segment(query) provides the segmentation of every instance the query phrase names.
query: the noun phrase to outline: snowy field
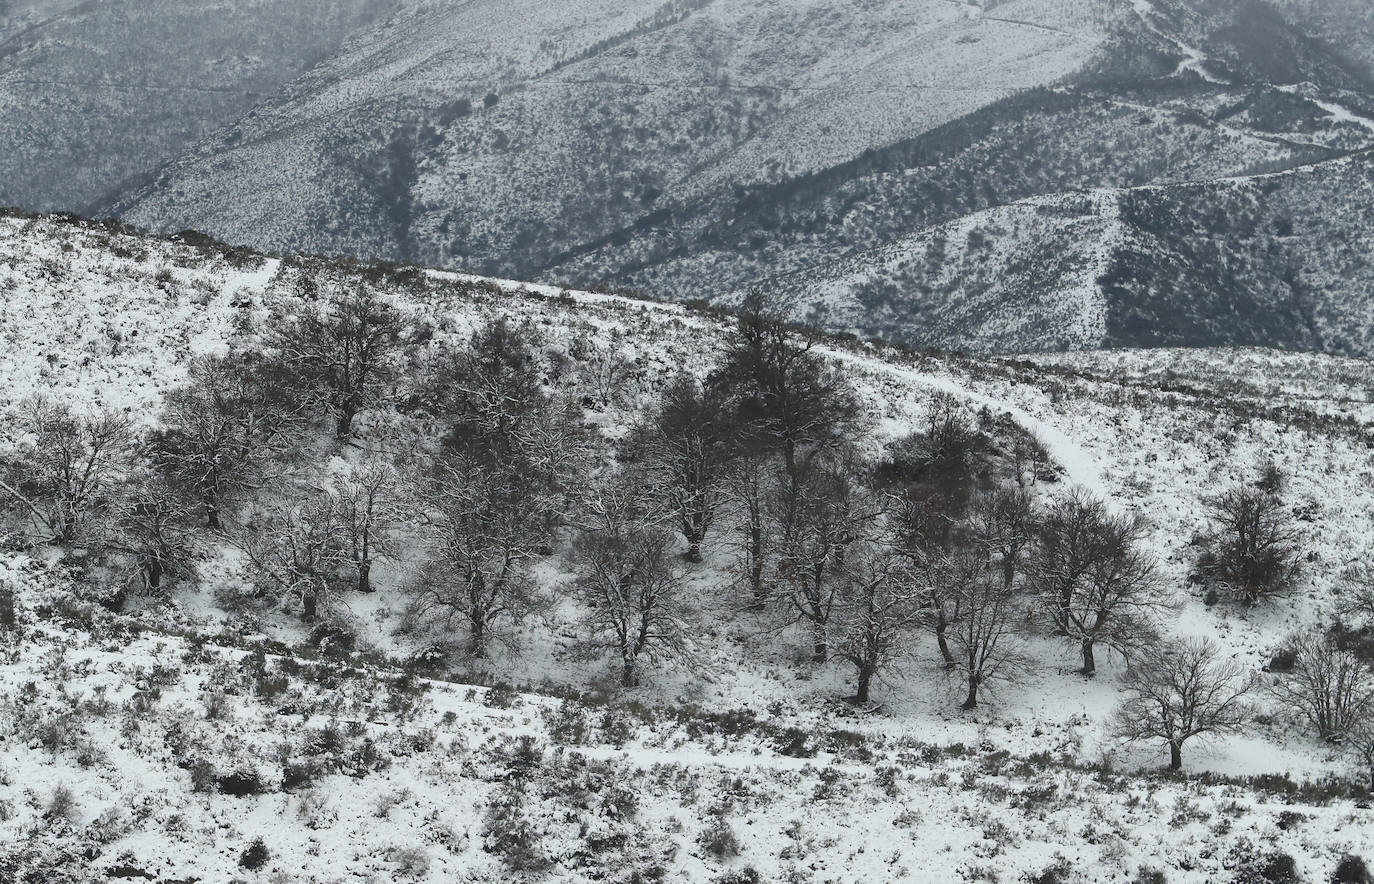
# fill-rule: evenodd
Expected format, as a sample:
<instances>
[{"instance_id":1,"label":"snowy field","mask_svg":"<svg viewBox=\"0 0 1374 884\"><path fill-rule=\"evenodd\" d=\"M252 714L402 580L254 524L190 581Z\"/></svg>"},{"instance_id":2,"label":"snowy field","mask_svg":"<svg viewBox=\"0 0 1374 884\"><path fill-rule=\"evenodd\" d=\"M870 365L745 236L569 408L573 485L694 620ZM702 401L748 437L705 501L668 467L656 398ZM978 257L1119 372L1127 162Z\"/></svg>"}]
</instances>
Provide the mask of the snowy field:
<instances>
[{"instance_id":1,"label":"snowy field","mask_svg":"<svg viewBox=\"0 0 1374 884\"><path fill-rule=\"evenodd\" d=\"M966 713L930 646L874 688L880 707L865 714L838 699L852 690L850 669L807 663L807 636L732 602L733 549L719 542L693 576L710 621L698 636L697 665L652 670L641 687L621 693L605 661L581 659L565 642L576 613L555 605L548 623L525 627L520 652L417 677L397 665L420 648L396 631L407 555L378 572L379 593L345 599L368 652L329 660L300 648L308 629L284 613L246 621L219 608L216 591L242 578L228 550L206 557L199 589L118 617L91 603L44 551L0 554L0 582L17 594L23 639L0 645L0 881L11 867L43 870L20 880L561 881L1229 881L1276 850L1292 855L1304 880L1324 881L1345 853L1374 855L1374 819L1347 785L1362 772L1275 707L1243 735L1187 747L1184 777L1161 776L1164 747L1119 745L1104 726L1121 697L1122 660L1103 657L1095 680L1075 675L1075 649L1044 638L1026 638L1033 666ZM1045 498L1077 485L1149 520L1151 545L1174 600L1171 633L1209 637L1249 671L1259 672L1292 630L1326 618L1371 547L1370 375L1365 362L1253 351L1102 352L999 361L913 355L836 339L823 352L850 372L873 422L872 451L923 422L934 392L954 393L969 411L1004 415L1042 441L1059 470L1034 490ZM81 409L116 408L153 427L165 392L184 381L187 357L220 351L275 284L279 262L50 221L0 218L0 415L41 393ZM492 315L531 322L551 344L619 355L633 369L616 404L586 416L607 437L617 437L681 364L704 368L728 342L729 325L686 308L431 273L421 295L393 292L400 305L456 341ZM1253 477L1266 459L1283 469L1308 556L1301 592L1270 606L1208 605L1189 581L1207 496ZM540 571L551 597L569 577L551 560Z\"/></svg>"}]
</instances>

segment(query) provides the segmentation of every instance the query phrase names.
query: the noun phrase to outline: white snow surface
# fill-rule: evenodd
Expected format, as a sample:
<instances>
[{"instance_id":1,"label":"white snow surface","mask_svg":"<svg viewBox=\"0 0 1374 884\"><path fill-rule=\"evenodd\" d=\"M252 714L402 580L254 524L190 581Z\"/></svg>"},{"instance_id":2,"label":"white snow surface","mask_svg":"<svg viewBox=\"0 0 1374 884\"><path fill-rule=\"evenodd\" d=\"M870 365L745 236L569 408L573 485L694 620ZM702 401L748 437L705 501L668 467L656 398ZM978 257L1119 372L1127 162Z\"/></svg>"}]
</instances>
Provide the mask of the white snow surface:
<instances>
[{"instance_id":1,"label":"white snow surface","mask_svg":"<svg viewBox=\"0 0 1374 884\"><path fill-rule=\"evenodd\" d=\"M1094 681L1071 675L1073 649L1047 639L1026 640L1034 665L1021 683L992 692L984 708L960 714L945 676L929 654L883 678L880 710L866 715L839 701L852 675L839 664L807 665L804 635L736 614L714 616L699 638L699 667L665 667L605 707L555 699L549 693L605 689L611 670L567 653L565 611L548 628L528 627L521 653L452 672L453 679L528 685L512 696L448 681L424 682L414 695L389 686L397 673L360 661L362 677L285 675L284 694L267 692L260 677L290 658L251 663L236 640L188 640L226 625L212 587L144 612L141 632L102 612L71 620L51 613L73 592L69 578L40 556L0 553L0 583L19 594L25 641L0 647L0 840L48 851L86 844L100 869L135 868L164 879L324 881L505 881L524 874L503 861L493 807L515 800L554 881L663 870L668 880L705 881L752 866L764 880L904 881L1017 880L1061 861L1086 880L1128 880L1140 868L1161 868L1171 881L1227 881L1237 864L1271 847L1292 853L1307 880L1323 880L1343 853L1374 853L1369 813L1346 798L1301 797L1197 776L1285 775L1301 782L1356 775L1348 759L1275 708L1246 735L1187 747L1185 779L1157 778L1158 746L1122 747L1104 727L1120 695L1121 660L1106 659ZM934 391L1010 417L1045 443L1067 480L1036 486L1043 497L1077 485L1150 519L1154 551L1178 604L1169 631L1209 637L1256 672L1291 630L1327 615L1351 566L1370 557L1374 483L1366 442L1374 425L1374 376L1366 362L1262 351L1094 352L1003 361L921 356L833 341L822 352L847 367L873 419L872 449L918 425ZM41 394L82 409L123 408L153 427L163 394L184 379L184 360L233 341L238 316L259 310L281 266L54 220L0 219L0 415ZM638 367L622 403L590 418L609 435L622 430L657 387L684 365L701 372L728 341L729 325L682 307L502 282L473 289L474 279L435 273L425 298L400 302L458 340L485 317L504 314L537 327L551 346L585 335L596 352L616 349ZM1263 457L1285 470L1311 561L1299 593L1269 608L1206 607L1187 581L1206 496L1250 477ZM381 592L348 600L352 621L374 648L400 658L416 648L394 632L403 562L378 571ZM280 758L334 757L311 741L332 724L346 748L386 764L286 788ZM745 727L728 735L677 709L743 714L820 742L812 758L787 757L773 731ZM251 768L269 784L266 794L238 798L193 788L197 759L221 775ZM707 610L729 612L729 546L717 545L695 580ZM293 617L271 614L256 624L266 637L292 643L305 632ZM245 872L239 857L256 836L271 850L263 873ZM735 834L738 855L706 849L718 819ZM239 579L227 552L205 563L207 581ZM58 786L71 789L74 807L44 819ZM515 775L520 738L529 738L535 773ZM606 804L615 786L634 793L629 817ZM552 594L568 577L551 561L539 571ZM659 711L640 714L617 705L629 699ZM131 703L156 681L161 696Z\"/></svg>"}]
</instances>

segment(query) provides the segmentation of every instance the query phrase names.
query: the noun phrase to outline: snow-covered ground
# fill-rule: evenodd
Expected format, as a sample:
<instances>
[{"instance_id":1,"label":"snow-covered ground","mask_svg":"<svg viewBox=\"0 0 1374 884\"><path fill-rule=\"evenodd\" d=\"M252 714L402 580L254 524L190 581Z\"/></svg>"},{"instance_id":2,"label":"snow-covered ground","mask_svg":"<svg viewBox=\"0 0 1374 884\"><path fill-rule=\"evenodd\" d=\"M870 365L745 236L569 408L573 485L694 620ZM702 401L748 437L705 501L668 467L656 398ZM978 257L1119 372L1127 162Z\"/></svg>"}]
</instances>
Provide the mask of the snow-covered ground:
<instances>
[{"instance_id":1,"label":"snow-covered ground","mask_svg":"<svg viewBox=\"0 0 1374 884\"><path fill-rule=\"evenodd\" d=\"M0 646L0 838L0 861L28 848L51 855L70 850L77 881L117 872L214 881L253 877L239 859L254 837L265 839L269 880L508 880L536 872L513 867L522 855L554 880L742 880L750 867L764 880L1017 880L1063 861L1066 880L1128 880L1142 867L1163 869L1169 881L1217 881L1271 848L1293 854L1307 880L1323 880L1343 853L1374 853L1370 814L1324 782L1356 774L1348 761L1276 710L1244 736L1187 748L1185 779L1161 778L1158 746L1120 747L1103 726L1120 697L1121 661L1107 660L1093 681L1073 675L1073 649L1046 639L1026 639L1035 665L1021 682L991 693L983 709L961 714L930 647L875 688L883 708L866 716L836 699L850 691L848 669L806 663L805 637L756 614L732 613L729 545L720 542L694 578L712 618L699 637L698 666L656 669L637 690L616 695L608 667L566 652L563 622L525 628L522 653L447 673L455 681L402 680L390 662L416 650L395 628L402 561L378 572L381 592L347 600L355 625L382 656L316 668L291 656L253 656L207 588L124 619L74 600L70 579L35 556L0 555L0 582L19 593L24 640ZM1290 630L1327 614L1350 565L1369 558L1374 485L1367 444L1374 421L1367 362L1255 351L1102 352L1001 361L913 355L835 340L823 352L846 367L873 418L872 448L919 425L936 390L1009 418L1039 438L1062 468L1063 480L1037 486L1047 496L1077 484L1151 520L1153 545L1178 606L1170 631L1211 637L1247 668L1258 671ZM280 264L46 220L0 219L0 414L41 393L82 408L121 407L151 426L164 393L183 379L188 355L219 350L235 333L238 314L259 310ZM703 370L730 335L722 319L670 305L434 274L423 294L394 295L459 339L484 317L503 313L536 326L552 346L583 336L595 353L616 350L635 367L620 404L588 418L613 435L681 365ZM1263 458L1284 469L1310 558L1301 593L1268 608L1207 607L1187 581L1206 496L1252 477ZM294 617L266 615L260 628L277 655L305 636ZM223 778L256 773L263 795L223 795ZM1283 776L1314 785L1296 793L1224 777ZM234 580L226 557L207 563L208 578ZM541 569L551 592L567 578L552 561ZM301 783L291 772L313 759L322 767ZM60 785L72 791L71 807L51 806ZM481 687L499 681L523 686L523 692Z\"/></svg>"}]
</instances>

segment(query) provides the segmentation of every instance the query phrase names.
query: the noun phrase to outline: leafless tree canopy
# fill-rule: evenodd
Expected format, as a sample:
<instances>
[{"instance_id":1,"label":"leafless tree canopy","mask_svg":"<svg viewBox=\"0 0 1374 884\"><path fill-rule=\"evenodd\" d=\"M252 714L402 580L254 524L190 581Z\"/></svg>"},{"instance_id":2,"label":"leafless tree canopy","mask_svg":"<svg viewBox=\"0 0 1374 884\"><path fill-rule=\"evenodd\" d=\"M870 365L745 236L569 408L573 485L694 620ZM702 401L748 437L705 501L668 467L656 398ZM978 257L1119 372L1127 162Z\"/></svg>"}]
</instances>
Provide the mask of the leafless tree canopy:
<instances>
[{"instance_id":1,"label":"leafless tree canopy","mask_svg":"<svg viewBox=\"0 0 1374 884\"><path fill-rule=\"evenodd\" d=\"M834 656L851 664L856 670L856 703L869 702L871 681L884 669L911 654L913 644L911 632L925 621L924 589L910 560L890 544L862 541L847 549L838 578L840 584L838 622Z\"/></svg>"},{"instance_id":2,"label":"leafless tree canopy","mask_svg":"<svg viewBox=\"0 0 1374 884\"><path fill-rule=\"evenodd\" d=\"M475 656L484 656L490 640L509 641L510 631L503 628L520 619L533 605L534 585L528 568L548 541L549 529L541 507L539 490L526 475L490 469L465 454L450 454L438 466L432 479L425 481L418 495L428 523L425 533L426 560L408 589L412 600L408 616L446 634L461 630L467 632L467 649Z\"/></svg>"},{"instance_id":3,"label":"leafless tree canopy","mask_svg":"<svg viewBox=\"0 0 1374 884\"><path fill-rule=\"evenodd\" d=\"M272 460L290 451L300 437L300 405L283 394L283 387L267 366L252 358L234 357L199 359L190 365L188 384L167 394L162 428L152 436L153 465L172 483L201 500L207 526L216 531L222 527L224 508L236 494L259 483Z\"/></svg>"},{"instance_id":4,"label":"leafless tree canopy","mask_svg":"<svg viewBox=\"0 0 1374 884\"><path fill-rule=\"evenodd\" d=\"M1077 492L1053 504L1039 525L1039 539L1030 560L1029 571L1032 590L1057 633L1078 645L1082 655L1082 672L1089 676L1096 672L1094 649L1100 641L1125 655L1151 640L1154 630L1154 618L1166 608L1163 593L1152 558L1143 548L1145 525L1138 517L1110 512L1102 501Z\"/></svg>"},{"instance_id":5,"label":"leafless tree canopy","mask_svg":"<svg viewBox=\"0 0 1374 884\"><path fill-rule=\"evenodd\" d=\"M1253 604L1291 591L1300 572L1300 536L1280 497L1260 488L1238 487L1212 498L1207 504L1213 527L1206 544L1207 552L1202 563L1204 575L1223 584L1241 601Z\"/></svg>"},{"instance_id":6,"label":"leafless tree canopy","mask_svg":"<svg viewBox=\"0 0 1374 884\"><path fill-rule=\"evenodd\" d=\"M684 593L684 576L673 555L675 540L663 524L665 517L646 487L634 476L593 493L586 502L584 521L573 546L572 559L578 575L574 590L586 609L585 628L590 646L613 651L620 660L622 684L627 688L638 684L643 659L684 658L690 654L691 611Z\"/></svg>"},{"instance_id":7,"label":"leafless tree canopy","mask_svg":"<svg viewBox=\"0 0 1374 884\"><path fill-rule=\"evenodd\" d=\"M714 523L723 493L724 474L732 454L734 427L727 403L719 388L713 385L704 387L692 374L682 374L673 380L662 395L661 402L639 429L639 442L648 465L662 483L678 529L688 543L687 559L700 563L702 544Z\"/></svg>"},{"instance_id":8,"label":"leafless tree canopy","mask_svg":"<svg viewBox=\"0 0 1374 884\"><path fill-rule=\"evenodd\" d=\"M386 392L396 368L395 359L406 324L399 312L370 287L362 283L347 284L326 280L326 292L307 274L299 277L297 299L277 304L268 331L268 343L306 397L322 406L335 421L337 437L346 439L352 432L354 420L360 412L375 406Z\"/></svg>"},{"instance_id":9,"label":"leafless tree canopy","mask_svg":"<svg viewBox=\"0 0 1374 884\"><path fill-rule=\"evenodd\" d=\"M1291 672L1277 676L1270 689L1281 702L1302 714L1325 741L1341 741L1374 712L1374 674L1368 664L1351 651L1343 648L1329 633L1309 632L1295 637L1291 643L1297 652Z\"/></svg>"},{"instance_id":10,"label":"leafless tree canopy","mask_svg":"<svg viewBox=\"0 0 1374 884\"><path fill-rule=\"evenodd\" d=\"M41 400L29 401L11 431L16 435L16 452L7 462L0 462L0 495L28 524L37 541L71 545L86 539L92 521L109 512L114 503L115 488L133 466L136 453L136 435L129 417L108 410L91 417L75 414L68 407Z\"/></svg>"},{"instance_id":11,"label":"leafless tree canopy","mask_svg":"<svg viewBox=\"0 0 1374 884\"><path fill-rule=\"evenodd\" d=\"M1161 643L1130 669L1126 684L1128 695L1116 712L1112 729L1119 737L1129 741L1162 740L1169 746L1171 770L1181 769L1183 745L1193 737L1239 733L1252 715L1244 701L1255 682L1236 661L1221 659L1216 644L1199 638Z\"/></svg>"},{"instance_id":12,"label":"leafless tree canopy","mask_svg":"<svg viewBox=\"0 0 1374 884\"><path fill-rule=\"evenodd\" d=\"M332 610L347 582L345 576L350 563L348 551L341 531L336 499L331 494L316 492L306 497L268 510L251 527L238 529L237 544L246 554L253 565L263 591L288 609L298 606L303 618L310 620Z\"/></svg>"}]
</instances>

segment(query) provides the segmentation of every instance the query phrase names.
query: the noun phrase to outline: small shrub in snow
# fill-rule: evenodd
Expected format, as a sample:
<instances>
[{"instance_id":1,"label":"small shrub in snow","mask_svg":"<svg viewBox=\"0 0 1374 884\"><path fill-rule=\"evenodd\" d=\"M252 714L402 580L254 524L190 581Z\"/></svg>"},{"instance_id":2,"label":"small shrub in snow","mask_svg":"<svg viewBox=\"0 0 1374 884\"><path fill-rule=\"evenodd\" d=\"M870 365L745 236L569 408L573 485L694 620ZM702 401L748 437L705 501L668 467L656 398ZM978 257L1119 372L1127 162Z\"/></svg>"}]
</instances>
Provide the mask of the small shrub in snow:
<instances>
[{"instance_id":1,"label":"small shrub in snow","mask_svg":"<svg viewBox=\"0 0 1374 884\"><path fill-rule=\"evenodd\" d=\"M43 812L43 819L51 823L60 822L75 824L79 812L79 808L74 792L68 787L64 785L58 785L54 790Z\"/></svg>"},{"instance_id":2,"label":"small shrub in snow","mask_svg":"<svg viewBox=\"0 0 1374 884\"><path fill-rule=\"evenodd\" d=\"M390 857L391 861L396 864L396 874L402 878L422 878L428 874L431 862L428 852L418 846L394 849Z\"/></svg>"},{"instance_id":3,"label":"small shrub in snow","mask_svg":"<svg viewBox=\"0 0 1374 884\"><path fill-rule=\"evenodd\" d=\"M699 837L698 841L707 854L718 860L725 860L738 856L740 852L740 846L737 837L729 823L724 817L716 817L703 831Z\"/></svg>"},{"instance_id":4,"label":"small shrub in snow","mask_svg":"<svg viewBox=\"0 0 1374 884\"><path fill-rule=\"evenodd\" d=\"M260 869L270 860L270 852L262 838L258 837L241 853L239 862L240 866L251 871Z\"/></svg>"},{"instance_id":5,"label":"small shrub in snow","mask_svg":"<svg viewBox=\"0 0 1374 884\"><path fill-rule=\"evenodd\" d=\"M1330 879L1331 884L1374 884L1374 876L1370 872L1364 860L1357 855L1346 854L1338 863Z\"/></svg>"},{"instance_id":6,"label":"small shrub in snow","mask_svg":"<svg viewBox=\"0 0 1374 884\"><path fill-rule=\"evenodd\" d=\"M219 792L233 797L243 797L262 794L267 791L266 785L259 774L255 771L240 770L216 778L216 784Z\"/></svg>"},{"instance_id":7,"label":"small shrub in snow","mask_svg":"<svg viewBox=\"0 0 1374 884\"><path fill-rule=\"evenodd\" d=\"M502 682L490 687L485 694L484 701L485 705L491 708L502 709L509 709L518 706L520 702L519 692L509 684Z\"/></svg>"},{"instance_id":8,"label":"small shrub in snow","mask_svg":"<svg viewBox=\"0 0 1374 884\"><path fill-rule=\"evenodd\" d=\"M713 879L713 884L759 884L763 880L758 871L750 865L742 869L727 871Z\"/></svg>"},{"instance_id":9,"label":"small shrub in snow","mask_svg":"<svg viewBox=\"0 0 1374 884\"><path fill-rule=\"evenodd\" d=\"M1256 855L1246 861L1237 869L1233 879L1234 884L1302 884L1303 880L1298 872L1294 857L1282 852Z\"/></svg>"}]
</instances>

